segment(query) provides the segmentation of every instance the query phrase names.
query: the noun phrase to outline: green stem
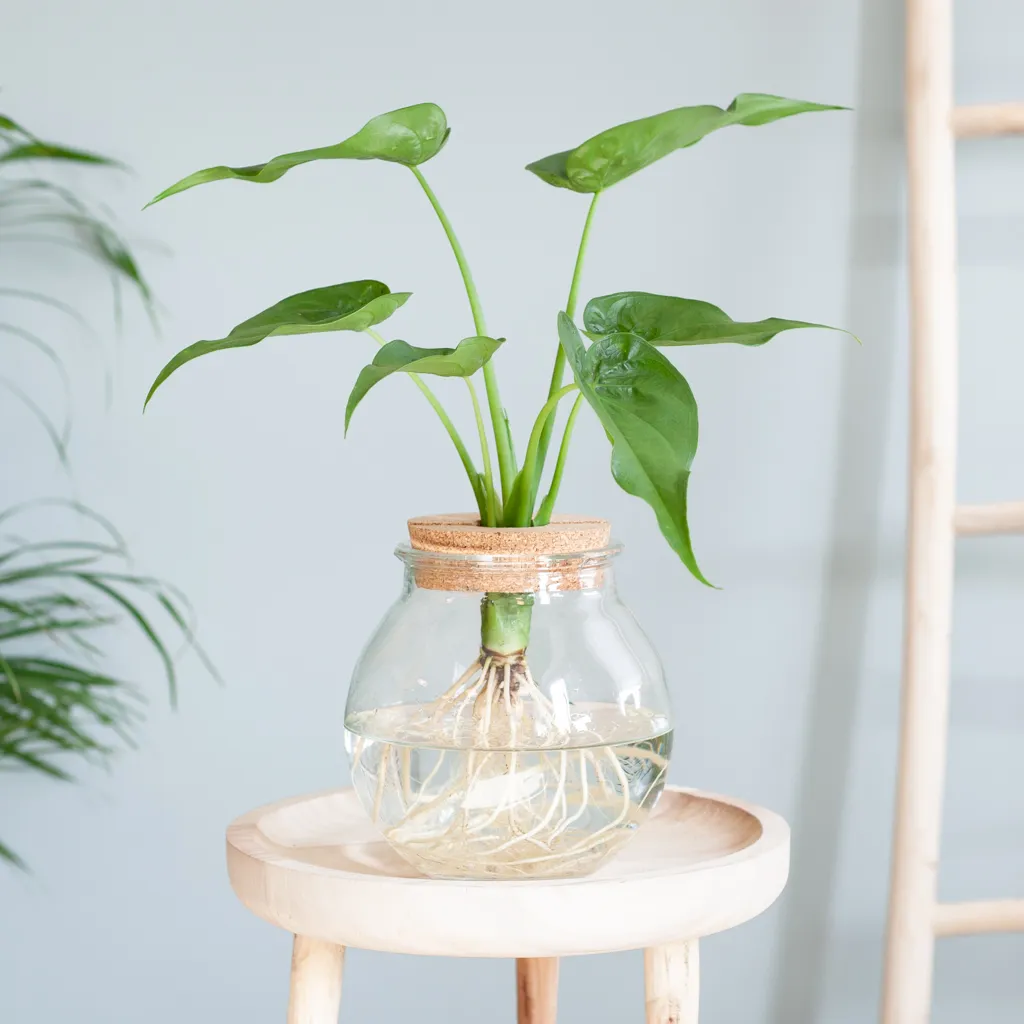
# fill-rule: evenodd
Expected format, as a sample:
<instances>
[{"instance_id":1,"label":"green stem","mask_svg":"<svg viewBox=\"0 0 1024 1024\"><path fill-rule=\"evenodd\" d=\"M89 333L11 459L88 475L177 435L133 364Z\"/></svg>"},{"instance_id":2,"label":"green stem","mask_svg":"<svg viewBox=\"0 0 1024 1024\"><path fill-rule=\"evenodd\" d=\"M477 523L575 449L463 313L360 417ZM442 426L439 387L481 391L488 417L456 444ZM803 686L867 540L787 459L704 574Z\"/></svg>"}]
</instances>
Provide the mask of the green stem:
<instances>
[{"instance_id":1,"label":"green stem","mask_svg":"<svg viewBox=\"0 0 1024 1024\"><path fill-rule=\"evenodd\" d=\"M578 389L574 383L559 390L549 398L539 413L532 430L520 478L520 491L518 504L511 525L524 527L531 525L533 508L536 497L539 473L538 458L541 438L546 425L552 420L559 401L568 394Z\"/></svg>"},{"instance_id":2,"label":"green stem","mask_svg":"<svg viewBox=\"0 0 1024 1024\"><path fill-rule=\"evenodd\" d=\"M570 318L574 318L578 297L578 292L593 219L599 197L601 192L594 192L585 221L575 264L565 311Z\"/></svg>"},{"instance_id":3,"label":"green stem","mask_svg":"<svg viewBox=\"0 0 1024 1024\"><path fill-rule=\"evenodd\" d=\"M455 446L472 488L482 520L487 515L487 503L481 478L462 439L439 399L417 373L407 373L428 401L441 421ZM382 348L387 342L380 334L372 329L366 329L365 333L374 339Z\"/></svg>"},{"instance_id":4,"label":"green stem","mask_svg":"<svg viewBox=\"0 0 1024 1024\"><path fill-rule=\"evenodd\" d=\"M506 657L523 652L529 643L534 597L533 593L486 593L481 602L481 644L486 652Z\"/></svg>"},{"instance_id":5,"label":"green stem","mask_svg":"<svg viewBox=\"0 0 1024 1024\"><path fill-rule=\"evenodd\" d=\"M485 386L499 464L503 501L507 500L516 472L511 446L510 433L503 413L496 374L489 360L483 368ZM467 260L450 221L436 196L417 166L409 167L431 204L445 232L459 268L471 309L475 330L478 336L486 336L486 326L480 301Z\"/></svg>"},{"instance_id":6,"label":"green stem","mask_svg":"<svg viewBox=\"0 0 1024 1024\"><path fill-rule=\"evenodd\" d=\"M534 521L536 526L546 525L550 522L555 502L557 498L561 483L575 421L583 401L582 393L577 398L570 412L565 428L548 493L543 500Z\"/></svg>"},{"instance_id":7,"label":"green stem","mask_svg":"<svg viewBox=\"0 0 1024 1024\"><path fill-rule=\"evenodd\" d=\"M579 245L565 311L571 320L575 315L584 262L594 215L600 193L595 191L588 209ZM558 344L548 394L550 399L562 386L566 361L566 357L561 345ZM543 469L555 423L552 418L546 426L540 440L539 455L540 468Z\"/></svg>"},{"instance_id":8,"label":"green stem","mask_svg":"<svg viewBox=\"0 0 1024 1024\"><path fill-rule=\"evenodd\" d=\"M493 475L487 433L475 387L471 379L467 376L465 380L471 399L481 447L484 468L483 483L486 499L486 516L481 515L481 524L487 526L500 526L499 517L493 481Z\"/></svg>"}]
</instances>

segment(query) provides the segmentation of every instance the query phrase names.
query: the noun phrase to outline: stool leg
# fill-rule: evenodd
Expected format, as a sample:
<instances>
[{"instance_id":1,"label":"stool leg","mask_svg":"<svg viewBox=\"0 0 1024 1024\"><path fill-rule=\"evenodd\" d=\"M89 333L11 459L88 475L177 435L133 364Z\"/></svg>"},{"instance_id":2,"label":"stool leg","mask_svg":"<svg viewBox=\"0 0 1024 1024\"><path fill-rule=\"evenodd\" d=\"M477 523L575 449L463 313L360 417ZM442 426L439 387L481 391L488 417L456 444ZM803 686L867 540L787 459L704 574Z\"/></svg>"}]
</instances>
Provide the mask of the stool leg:
<instances>
[{"instance_id":1,"label":"stool leg","mask_svg":"<svg viewBox=\"0 0 1024 1024\"><path fill-rule=\"evenodd\" d=\"M646 1024L697 1024L699 999L699 965L697 940L649 948L644 951L646 1005Z\"/></svg>"},{"instance_id":2,"label":"stool leg","mask_svg":"<svg viewBox=\"0 0 1024 1024\"><path fill-rule=\"evenodd\" d=\"M556 1024L559 958L521 958L516 960L517 978L517 1024Z\"/></svg>"},{"instance_id":3,"label":"stool leg","mask_svg":"<svg viewBox=\"0 0 1024 1024\"><path fill-rule=\"evenodd\" d=\"M291 968L290 996L288 1007L287 1024L337 1024L341 997L344 947L299 935L294 938Z\"/></svg>"}]
</instances>

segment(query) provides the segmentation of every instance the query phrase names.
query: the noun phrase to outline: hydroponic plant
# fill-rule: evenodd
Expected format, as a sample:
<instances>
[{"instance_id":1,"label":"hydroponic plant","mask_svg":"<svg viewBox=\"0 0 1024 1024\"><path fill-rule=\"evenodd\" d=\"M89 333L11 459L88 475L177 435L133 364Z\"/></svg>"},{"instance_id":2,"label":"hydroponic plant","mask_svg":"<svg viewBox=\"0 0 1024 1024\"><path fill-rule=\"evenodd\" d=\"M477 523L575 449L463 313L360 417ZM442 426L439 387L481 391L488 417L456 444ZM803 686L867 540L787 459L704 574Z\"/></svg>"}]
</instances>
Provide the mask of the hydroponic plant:
<instances>
[{"instance_id":1,"label":"hydroponic plant","mask_svg":"<svg viewBox=\"0 0 1024 1024\"><path fill-rule=\"evenodd\" d=\"M563 311L552 310L551 383L516 458L512 422L501 401L497 362L506 340L489 331L468 260L444 208L421 169L445 147L451 133L442 108L427 102L379 115L341 143L283 155L246 167L214 166L189 175L156 196L154 203L199 185L224 180L269 184L302 164L320 160L377 160L406 167L437 215L462 277L475 332L448 348L423 348L400 339L386 340L376 329L411 297L371 278L320 287L281 299L216 340L198 341L178 353L157 375L146 401L183 365L211 353L255 345L269 338L318 332L365 332L380 348L354 381L343 416L346 432L360 403L385 379L400 374L409 377L436 413L465 471L481 528L545 528L553 519L578 414L585 404L597 415L611 444L611 472L620 488L650 504L664 538L693 576L707 584L693 552L687 520L687 489L698 440L697 402L685 377L665 354L667 348L712 344L763 345L784 330L824 326L791 318L736 321L715 305L695 299L628 290L590 298L577 321L583 267L598 205L603 193L657 161L728 126L760 126L794 115L842 108L760 94L740 94L725 109L710 105L681 107L605 130L573 148L536 160L526 169L548 185L591 196ZM432 699L390 708L386 730L377 707L355 713L351 694L347 726L353 739L353 773L368 808L401 852L420 867L439 874L499 877L589 871L652 806L664 781L670 731L664 717L623 730L622 721L597 728L604 712L582 714L562 689L538 682L527 653L542 583L528 591L482 587L477 650L457 662ZM462 377L475 421L478 451L474 454L425 377ZM552 447L559 405L572 401L557 448ZM545 355L511 343L510 358L532 360Z\"/></svg>"}]
</instances>

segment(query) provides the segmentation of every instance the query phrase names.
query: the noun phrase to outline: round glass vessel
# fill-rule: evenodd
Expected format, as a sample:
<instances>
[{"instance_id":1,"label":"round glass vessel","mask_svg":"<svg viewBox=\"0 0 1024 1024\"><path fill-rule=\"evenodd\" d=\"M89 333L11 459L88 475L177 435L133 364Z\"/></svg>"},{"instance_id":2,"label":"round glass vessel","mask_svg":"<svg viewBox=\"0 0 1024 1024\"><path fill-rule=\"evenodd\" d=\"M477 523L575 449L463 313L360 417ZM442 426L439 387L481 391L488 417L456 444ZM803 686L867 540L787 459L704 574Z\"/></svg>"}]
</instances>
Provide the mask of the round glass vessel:
<instances>
[{"instance_id":1,"label":"round glass vessel","mask_svg":"<svg viewBox=\"0 0 1024 1024\"><path fill-rule=\"evenodd\" d=\"M412 543L395 551L406 567L401 594L369 641L354 670L345 713L346 744L355 788L363 805L394 850L424 873L442 878L505 879L578 876L589 873L624 844L652 810L664 786L672 744L672 723L667 691L658 657L614 586L613 561L622 548L609 543L605 521L562 518L541 529L482 528L468 515L410 520ZM590 550L580 550L580 541L595 541Z\"/></svg>"}]
</instances>

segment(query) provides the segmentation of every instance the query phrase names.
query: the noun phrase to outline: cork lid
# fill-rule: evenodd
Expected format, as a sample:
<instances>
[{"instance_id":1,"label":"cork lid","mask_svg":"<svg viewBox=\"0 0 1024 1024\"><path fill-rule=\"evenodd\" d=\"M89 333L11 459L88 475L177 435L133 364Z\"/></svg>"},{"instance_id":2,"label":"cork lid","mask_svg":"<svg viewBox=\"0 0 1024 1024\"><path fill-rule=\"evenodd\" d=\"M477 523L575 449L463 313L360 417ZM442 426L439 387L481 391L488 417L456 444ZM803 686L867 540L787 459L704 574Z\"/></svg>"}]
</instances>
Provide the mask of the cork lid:
<instances>
[{"instance_id":1,"label":"cork lid","mask_svg":"<svg viewBox=\"0 0 1024 1024\"><path fill-rule=\"evenodd\" d=\"M412 518L408 522L412 558L417 586L433 590L518 593L542 590L576 590L599 586L601 566L617 549L609 548L610 526L608 520L570 515L553 516L551 524L539 527L481 527L477 514L457 513Z\"/></svg>"}]
</instances>

